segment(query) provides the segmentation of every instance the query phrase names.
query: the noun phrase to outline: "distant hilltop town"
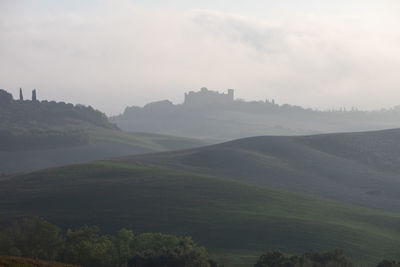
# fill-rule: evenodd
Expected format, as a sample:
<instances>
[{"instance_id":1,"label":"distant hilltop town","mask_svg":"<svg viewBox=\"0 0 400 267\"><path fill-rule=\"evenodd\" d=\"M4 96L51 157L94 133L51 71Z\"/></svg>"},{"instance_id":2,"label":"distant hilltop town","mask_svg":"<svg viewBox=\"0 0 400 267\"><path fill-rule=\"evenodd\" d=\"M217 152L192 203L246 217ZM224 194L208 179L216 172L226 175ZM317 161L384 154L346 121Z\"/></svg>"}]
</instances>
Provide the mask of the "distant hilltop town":
<instances>
[{"instance_id":1,"label":"distant hilltop town","mask_svg":"<svg viewBox=\"0 0 400 267\"><path fill-rule=\"evenodd\" d=\"M209 90L205 87L202 87L199 92L195 92L191 91L187 93L184 94L184 104L194 105L192 104L201 105L217 103L229 103L234 101L234 89L228 89L228 93L220 93L217 91L213 91Z\"/></svg>"}]
</instances>

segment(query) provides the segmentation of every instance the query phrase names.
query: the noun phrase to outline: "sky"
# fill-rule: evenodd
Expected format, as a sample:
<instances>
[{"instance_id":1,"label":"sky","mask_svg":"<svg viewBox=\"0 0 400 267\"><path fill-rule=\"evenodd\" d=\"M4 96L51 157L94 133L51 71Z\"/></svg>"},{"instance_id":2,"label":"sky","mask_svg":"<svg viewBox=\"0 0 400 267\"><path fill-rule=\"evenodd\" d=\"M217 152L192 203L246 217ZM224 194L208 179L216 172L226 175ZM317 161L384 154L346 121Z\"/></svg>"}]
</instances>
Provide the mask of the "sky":
<instances>
[{"instance_id":1,"label":"sky","mask_svg":"<svg viewBox=\"0 0 400 267\"><path fill-rule=\"evenodd\" d=\"M400 104L400 2L396 0L336 0L283 0L279 1L265 0L200 0L116 0L112 1L96 0L0 0L0 87L18 96L19 87L23 88L25 96L29 98L31 89L37 89L39 99L45 99L90 105L110 115L122 113L126 106L142 106L147 103L167 99L175 103L182 103L184 92L198 90L203 86L222 92L234 87L236 97L248 100L274 99L278 104L286 103L321 109L357 107L361 109L373 109L388 108Z\"/></svg>"}]
</instances>

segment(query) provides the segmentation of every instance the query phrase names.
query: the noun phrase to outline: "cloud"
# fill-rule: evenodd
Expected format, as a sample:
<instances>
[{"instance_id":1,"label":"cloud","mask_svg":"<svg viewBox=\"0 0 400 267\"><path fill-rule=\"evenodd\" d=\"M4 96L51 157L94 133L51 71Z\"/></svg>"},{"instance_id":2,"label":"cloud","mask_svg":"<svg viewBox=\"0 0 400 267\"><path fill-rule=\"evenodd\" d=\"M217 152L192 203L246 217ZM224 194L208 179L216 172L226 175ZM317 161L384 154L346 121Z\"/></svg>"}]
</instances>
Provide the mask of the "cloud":
<instances>
[{"instance_id":1,"label":"cloud","mask_svg":"<svg viewBox=\"0 0 400 267\"><path fill-rule=\"evenodd\" d=\"M326 17L308 16L257 18L208 10L187 10L147 8L127 1L101 2L95 9L73 10L52 8L38 14L25 12L19 17L14 8L3 15L0 21L0 87L15 90L20 87L30 88L37 87L40 97L90 104L114 115L123 110L126 105L141 105L150 101L168 98L176 102L182 101L183 92L206 86L215 90L235 87L240 97L251 99L277 98L280 103L284 102L322 108L345 106L359 106L365 108L374 108L398 104L400 80L397 71L400 66L400 53L397 48L400 40L400 32L390 25L391 20L370 21L363 16Z\"/></svg>"}]
</instances>

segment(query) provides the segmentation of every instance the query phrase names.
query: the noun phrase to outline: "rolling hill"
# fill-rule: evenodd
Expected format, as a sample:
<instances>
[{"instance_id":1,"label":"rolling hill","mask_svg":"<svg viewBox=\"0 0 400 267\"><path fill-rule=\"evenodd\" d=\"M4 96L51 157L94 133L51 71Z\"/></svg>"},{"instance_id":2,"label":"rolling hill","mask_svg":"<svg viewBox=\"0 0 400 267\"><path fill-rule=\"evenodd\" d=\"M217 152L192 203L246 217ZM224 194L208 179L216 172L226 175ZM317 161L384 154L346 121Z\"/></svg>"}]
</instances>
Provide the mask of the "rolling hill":
<instances>
[{"instance_id":1,"label":"rolling hill","mask_svg":"<svg viewBox=\"0 0 400 267\"><path fill-rule=\"evenodd\" d=\"M204 145L204 142L193 139L162 135L142 133L129 133L121 131L118 127L109 122L105 114L88 106L67 104L63 102L45 101L13 100L13 96L0 88L0 175L17 172L34 170L73 163L77 163L126 155L187 148Z\"/></svg>"},{"instance_id":2,"label":"rolling hill","mask_svg":"<svg viewBox=\"0 0 400 267\"><path fill-rule=\"evenodd\" d=\"M120 158L124 162L139 162L160 165L208 175L227 177L243 182L296 192L367 207L400 212L400 129L368 132L331 134L292 137L264 136L241 139L216 145L181 151Z\"/></svg>"},{"instance_id":3,"label":"rolling hill","mask_svg":"<svg viewBox=\"0 0 400 267\"><path fill-rule=\"evenodd\" d=\"M233 266L250 266L264 249L280 249L287 252L298 253L310 249L320 249L343 248L351 258L360 263L374 264L383 258L398 257L400 242L400 214L357 207L248 184L239 181L141 162L122 162L118 160L112 160L56 168L0 179L0 224L5 224L23 216L38 215L65 228L86 224L91 225L95 224L109 232L125 227L132 229L137 233L144 232L160 232L192 236L196 242L206 246L215 259Z\"/></svg>"},{"instance_id":4,"label":"rolling hill","mask_svg":"<svg viewBox=\"0 0 400 267\"><path fill-rule=\"evenodd\" d=\"M128 155L174 150L203 146L208 143L199 140L188 138L146 133L131 133L118 130L107 129L95 127L86 128L85 132L90 136L90 142L79 146L67 146L55 148L15 151L5 151L0 150L0 173L7 174L25 171L30 171L69 164L79 163Z\"/></svg>"}]
</instances>

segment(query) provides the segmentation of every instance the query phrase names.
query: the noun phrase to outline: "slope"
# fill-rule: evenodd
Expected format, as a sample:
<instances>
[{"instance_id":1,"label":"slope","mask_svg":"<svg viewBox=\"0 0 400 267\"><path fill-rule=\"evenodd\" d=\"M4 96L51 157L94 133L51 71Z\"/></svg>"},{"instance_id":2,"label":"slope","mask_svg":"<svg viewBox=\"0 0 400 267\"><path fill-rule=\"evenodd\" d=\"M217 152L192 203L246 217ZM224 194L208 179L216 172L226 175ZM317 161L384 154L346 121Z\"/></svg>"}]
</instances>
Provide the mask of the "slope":
<instances>
[{"instance_id":1,"label":"slope","mask_svg":"<svg viewBox=\"0 0 400 267\"><path fill-rule=\"evenodd\" d=\"M255 260L250 256L259 254L264 249L279 249L289 252L301 252L308 249L320 249L341 248L356 261L372 264L383 258L398 256L398 248L400 244L400 215L331 202L281 191L276 191L231 180L142 163L125 163L117 161L104 161L88 164L82 164L46 170L0 180L0 223L6 223L22 216L39 215L59 225L70 227L85 224L96 224L109 231L125 227L133 229L137 232L161 232L194 236L195 240L205 246L222 262L247 266Z\"/></svg>"},{"instance_id":2,"label":"slope","mask_svg":"<svg viewBox=\"0 0 400 267\"><path fill-rule=\"evenodd\" d=\"M201 141L186 138L140 133L124 133L116 126L109 122L105 114L88 106L67 104L63 102L28 100L14 100L11 94L0 88L0 175L17 172L33 170L61 165L125 155L186 148L204 145Z\"/></svg>"},{"instance_id":3,"label":"slope","mask_svg":"<svg viewBox=\"0 0 400 267\"><path fill-rule=\"evenodd\" d=\"M162 165L210 175L214 175L232 178L243 182L297 192L368 207L395 211L400 212L400 137L400 129L382 131L290 137L265 136L241 139L216 145L182 151L121 158L123 162L141 162Z\"/></svg>"},{"instance_id":4,"label":"slope","mask_svg":"<svg viewBox=\"0 0 400 267\"><path fill-rule=\"evenodd\" d=\"M188 138L154 134L148 133L131 133L113 129L107 129L96 127L86 127L85 132L90 138L90 142L77 146L66 146L53 148L29 150L9 151L0 150L0 176L19 172L36 170L69 164L79 163L128 155L182 149L202 146L208 143L202 141Z\"/></svg>"}]
</instances>

